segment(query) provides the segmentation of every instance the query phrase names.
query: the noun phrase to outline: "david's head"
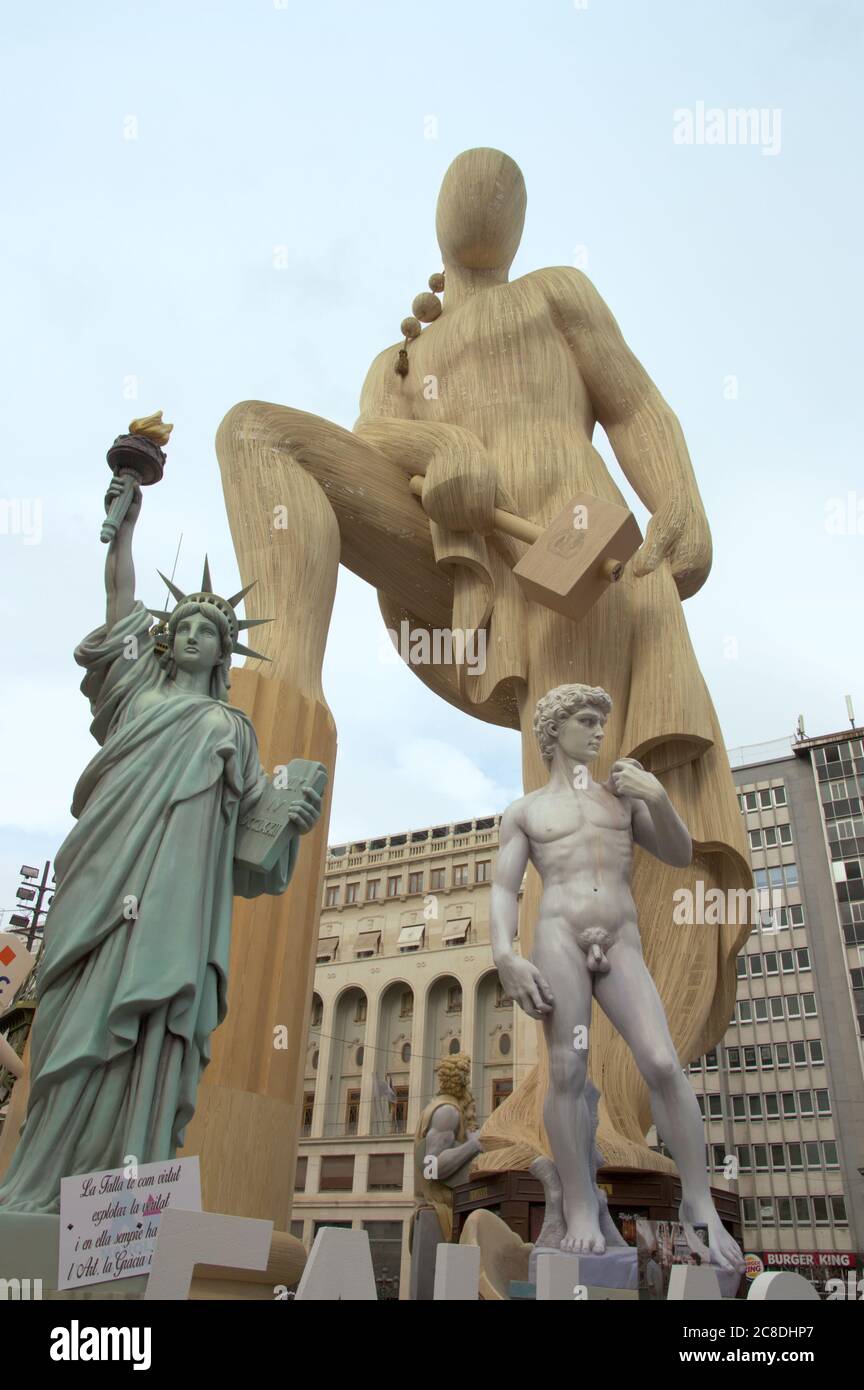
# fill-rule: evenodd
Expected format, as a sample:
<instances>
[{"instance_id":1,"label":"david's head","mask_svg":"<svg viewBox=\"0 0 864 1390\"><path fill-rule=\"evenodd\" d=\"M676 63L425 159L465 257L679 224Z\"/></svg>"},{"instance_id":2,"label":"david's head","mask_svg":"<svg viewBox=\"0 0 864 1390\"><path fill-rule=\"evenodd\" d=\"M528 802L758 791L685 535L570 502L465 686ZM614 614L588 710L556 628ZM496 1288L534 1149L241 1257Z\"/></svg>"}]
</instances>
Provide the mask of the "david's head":
<instances>
[{"instance_id":1,"label":"david's head","mask_svg":"<svg viewBox=\"0 0 864 1390\"><path fill-rule=\"evenodd\" d=\"M438 199L436 219L437 235L445 267L456 266L468 270L497 270L506 275L520 243L527 200L524 180L520 169L510 157L496 149L478 148L463 152L452 162L444 176Z\"/></svg>"},{"instance_id":2,"label":"david's head","mask_svg":"<svg viewBox=\"0 0 864 1390\"><path fill-rule=\"evenodd\" d=\"M584 764L594 761L599 753L605 730L605 724L612 707L611 697L602 689L580 684L566 684L552 690L539 700L536 707L533 725L543 759L548 766L552 763L556 747L568 758Z\"/></svg>"}]
</instances>

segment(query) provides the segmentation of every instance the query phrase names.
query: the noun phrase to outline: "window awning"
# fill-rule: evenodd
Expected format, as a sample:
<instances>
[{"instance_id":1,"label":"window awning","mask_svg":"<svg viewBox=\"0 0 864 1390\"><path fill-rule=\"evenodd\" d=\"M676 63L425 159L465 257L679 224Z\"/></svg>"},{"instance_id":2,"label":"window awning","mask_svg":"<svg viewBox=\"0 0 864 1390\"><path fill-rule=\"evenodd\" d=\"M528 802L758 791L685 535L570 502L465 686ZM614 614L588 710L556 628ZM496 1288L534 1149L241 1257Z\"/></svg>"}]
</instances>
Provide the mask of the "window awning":
<instances>
[{"instance_id":1,"label":"window awning","mask_svg":"<svg viewBox=\"0 0 864 1390\"><path fill-rule=\"evenodd\" d=\"M361 928L357 937L355 953L358 957L377 953L381 937L381 928Z\"/></svg>"},{"instance_id":2,"label":"window awning","mask_svg":"<svg viewBox=\"0 0 864 1390\"><path fill-rule=\"evenodd\" d=\"M339 940L338 936L319 938L317 950L317 958L319 961L326 960L333 960Z\"/></svg>"},{"instance_id":3,"label":"window awning","mask_svg":"<svg viewBox=\"0 0 864 1390\"><path fill-rule=\"evenodd\" d=\"M453 941L464 941L466 937L471 924L471 918L466 918L462 919L455 919L445 923L443 938L444 942Z\"/></svg>"},{"instance_id":4,"label":"window awning","mask_svg":"<svg viewBox=\"0 0 864 1390\"><path fill-rule=\"evenodd\" d=\"M400 930L398 941L399 946L407 944L418 944L422 942L425 930L425 923L421 923L415 925L403 926Z\"/></svg>"}]
</instances>

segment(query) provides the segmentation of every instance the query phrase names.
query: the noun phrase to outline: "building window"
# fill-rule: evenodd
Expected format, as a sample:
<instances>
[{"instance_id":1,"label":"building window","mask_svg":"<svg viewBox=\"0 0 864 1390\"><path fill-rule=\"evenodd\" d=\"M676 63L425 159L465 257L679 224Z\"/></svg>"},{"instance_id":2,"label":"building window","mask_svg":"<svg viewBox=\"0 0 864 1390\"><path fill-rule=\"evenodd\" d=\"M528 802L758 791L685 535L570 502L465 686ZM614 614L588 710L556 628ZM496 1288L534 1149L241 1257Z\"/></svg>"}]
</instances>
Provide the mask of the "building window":
<instances>
[{"instance_id":1,"label":"building window","mask_svg":"<svg viewBox=\"0 0 864 1390\"><path fill-rule=\"evenodd\" d=\"M346 904L355 904L358 900L359 882L354 882L346 884L346 896L345 898Z\"/></svg>"},{"instance_id":2,"label":"building window","mask_svg":"<svg viewBox=\"0 0 864 1390\"><path fill-rule=\"evenodd\" d=\"M301 1193L306 1191L306 1184L308 1160L306 1156L298 1157L296 1162L295 1173L294 1190Z\"/></svg>"},{"instance_id":3,"label":"building window","mask_svg":"<svg viewBox=\"0 0 864 1390\"><path fill-rule=\"evenodd\" d=\"M827 1199L821 1196L814 1196L812 1200L814 1223L817 1226L829 1224L828 1208Z\"/></svg>"},{"instance_id":4,"label":"building window","mask_svg":"<svg viewBox=\"0 0 864 1390\"><path fill-rule=\"evenodd\" d=\"M731 1071L739 1071L741 1068L741 1057L739 1048L726 1048L727 1067Z\"/></svg>"},{"instance_id":5,"label":"building window","mask_svg":"<svg viewBox=\"0 0 864 1390\"><path fill-rule=\"evenodd\" d=\"M718 1070L717 1052L715 1048L705 1054L705 1071L714 1071Z\"/></svg>"},{"instance_id":6,"label":"building window","mask_svg":"<svg viewBox=\"0 0 864 1390\"><path fill-rule=\"evenodd\" d=\"M749 960L750 968L750 973L753 978L761 978L763 972L761 955L755 954L750 956Z\"/></svg>"},{"instance_id":7,"label":"building window","mask_svg":"<svg viewBox=\"0 0 864 1390\"><path fill-rule=\"evenodd\" d=\"M353 1191L354 1163L354 1154L339 1155L326 1155L322 1157L319 1188L320 1192L346 1191Z\"/></svg>"},{"instance_id":8,"label":"building window","mask_svg":"<svg viewBox=\"0 0 864 1390\"><path fill-rule=\"evenodd\" d=\"M492 1110L495 1111L512 1092L512 1076L493 1078L492 1089Z\"/></svg>"},{"instance_id":9,"label":"building window","mask_svg":"<svg viewBox=\"0 0 864 1390\"><path fill-rule=\"evenodd\" d=\"M408 894L420 894L423 890L423 878L424 876L422 871L411 871L408 877Z\"/></svg>"},{"instance_id":10,"label":"building window","mask_svg":"<svg viewBox=\"0 0 864 1390\"><path fill-rule=\"evenodd\" d=\"M452 885L455 887L467 886L468 882L468 864L453 865L452 876Z\"/></svg>"},{"instance_id":11,"label":"building window","mask_svg":"<svg viewBox=\"0 0 864 1390\"><path fill-rule=\"evenodd\" d=\"M323 1001L316 995L313 999L310 1022L310 1026L314 1028L320 1027L323 1019Z\"/></svg>"},{"instance_id":12,"label":"building window","mask_svg":"<svg viewBox=\"0 0 864 1390\"><path fill-rule=\"evenodd\" d=\"M431 868L430 877L430 886L433 891L438 890L443 890L445 887L445 875L446 871L443 867Z\"/></svg>"},{"instance_id":13,"label":"building window","mask_svg":"<svg viewBox=\"0 0 864 1390\"><path fill-rule=\"evenodd\" d=\"M752 1004L750 1000L746 999L742 999L738 1001L738 1018L740 1024L748 1024L752 1023Z\"/></svg>"},{"instance_id":14,"label":"building window","mask_svg":"<svg viewBox=\"0 0 864 1390\"><path fill-rule=\"evenodd\" d=\"M362 1046L357 1047L355 1053L355 1064L358 1068L362 1067L364 1056L364 1047Z\"/></svg>"},{"instance_id":15,"label":"building window","mask_svg":"<svg viewBox=\"0 0 864 1390\"><path fill-rule=\"evenodd\" d=\"M406 990L401 992L400 999L400 1018L406 1018L413 1017L414 996L412 990Z\"/></svg>"},{"instance_id":16,"label":"building window","mask_svg":"<svg viewBox=\"0 0 864 1390\"><path fill-rule=\"evenodd\" d=\"M746 960L744 956L739 955L736 959L736 974L739 979L745 978L747 973Z\"/></svg>"},{"instance_id":17,"label":"building window","mask_svg":"<svg viewBox=\"0 0 864 1390\"><path fill-rule=\"evenodd\" d=\"M800 1143L795 1142L787 1145L789 1161L789 1167L791 1171L800 1171L803 1167L803 1158L802 1147Z\"/></svg>"},{"instance_id":18,"label":"building window","mask_svg":"<svg viewBox=\"0 0 864 1390\"><path fill-rule=\"evenodd\" d=\"M339 904L339 885L330 885L326 888L325 903L326 907L333 907Z\"/></svg>"},{"instance_id":19,"label":"building window","mask_svg":"<svg viewBox=\"0 0 864 1390\"><path fill-rule=\"evenodd\" d=\"M761 1172L768 1171L768 1148L766 1144L762 1143L757 1143L753 1145L754 1162L756 1171Z\"/></svg>"},{"instance_id":20,"label":"building window","mask_svg":"<svg viewBox=\"0 0 864 1390\"><path fill-rule=\"evenodd\" d=\"M400 1056L403 1063L406 1064L410 1063L412 1052L412 1048L410 1043L407 1042L403 1044L400 1052Z\"/></svg>"},{"instance_id":21,"label":"building window","mask_svg":"<svg viewBox=\"0 0 864 1390\"><path fill-rule=\"evenodd\" d=\"M752 829L748 831L749 836L750 846L751 850L758 850L762 849L763 845L762 831L759 829Z\"/></svg>"},{"instance_id":22,"label":"building window","mask_svg":"<svg viewBox=\"0 0 864 1390\"><path fill-rule=\"evenodd\" d=\"M742 1201L744 1225L757 1225L756 1208L756 1203L754 1198L744 1197Z\"/></svg>"},{"instance_id":23,"label":"building window","mask_svg":"<svg viewBox=\"0 0 864 1390\"><path fill-rule=\"evenodd\" d=\"M811 1065L824 1065L823 1049L821 1040L811 1040L808 1044Z\"/></svg>"},{"instance_id":24,"label":"building window","mask_svg":"<svg viewBox=\"0 0 864 1390\"><path fill-rule=\"evenodd\" d=\"M390 875L387 880L387 897L390 898L398 897L401 893L401 875Z\"/></svg>"},{"instance_id":25,"label":"building window","mask_svg":"<svg viewBox=\"0 0 864 1390\"><path fill-rule=\"evenodd\" d=\"M718 1094L712 1093L707 1096L709 1118L713 1120L718 1120L723 1118L722 1097Z\"/></svg>"},{"instance_id":26,"label":"building window","mask_svg":"<svg viewBox=\"0 0 864 1390\"><path fill-rule=\"evenodd\" d=\"M776 1063L778 1070L790 1067L789 1045L785 1043L778 1043L776 1046Z\"/></svg>"},{"instance_id":27,"label":"building window","mask_svg":"<svg viewBox=\"0 0 864 1390\"><path fill-rule=\"evenodd\" d=\"M313 1052L311 1061L313 1070L317 1070L319 1062L320 1053L317 1047Z\"/></svg>"},{"instance_id":28,"label":"building window","mask_svg":"<svg viewBox=\"0 0 864 1390\"><path fill-rule=\"evenodd\" d=\"M814 1169L822 1167L822 1157L818 1141L805 1141L804 1148L807 1169Z\"/></svg>"},{"instance_id":29,"label":"building window","mask_svg":"<svg viewBox=\"0 0 864 1390\"><path fill-rule=\"evenodd\" d=\"M773 797L775 806L785 806L787 802L785 787L782 785L777 787L773 788Z\"/></svg>"},{"instance_id":30,"label":"building window","mask_svg":"<svg viewBox=\"0 0 864 1390\"><path fill-rule=\"evenodd\" d=\"M801 995L804 1017L813 1017L817 1016L817 1009L814 993L805 993Z\"/></svg>"},{"instance_id":31,"label":"building window","mask_svg":"<svg viewBox=\"0 0 864 1390\"><path fill-rule=\"evenodd\" d=\"M736 1150L738 1161L738 1168L739 1172L750 1172L752 1169L752 1162L750 1145L737 1145Z\"/></svg>"},{"instance_id":32,"label":"building window","mask_svg":"<svg viewBox=\"0 0 864 1390\"><path fill-rule=\"evenodd\" d=\"M766 1118L770 1120L779 1118L779 1109L778 1094L775 1092L766 1092L764 1095Z\"/></svg>"},{"instance_id":33,"label":"building window","mask_svg":"<svg viewBox=\"0 0 864 1390\"><path fill-rule=\"evenodd\" d=\"M734 1121L741 1121L745 1119L745 1096L738 1094L731 1096L732 1106L732 1117Z\"/></svg>"},{"instance_id":34,"label":"building window","mask_svg":"<svg viewBox=\"0 0 864 1390\"><path fill-rule=\"evenodd\" d=\"M821 1117L831 1116L831 1107L829 1093L827 1089L817 1089L815 1093L817 1114Z\"/></svg>"},{"instance_id":35,"label":"building window","mask_svg":"<svg viewBox=\"0 0 864 1390\"><path fill-rule=\"evenodd\" d=\"M512 1046L510 1034L505 1032L500 1035L499 1042L499 1052L504 1056L509 1055Z\"/></svg>"},{"instance_id":36,"label":"building window","mask_svg":"<svg viewBox=\"0 0 864 1390\"><path fill-rule=\"evenodd\" d=\"M345 1121L345 1134L355 1135L358 1129L360 1102L360 1089L349 1089L346 1096Z\"/></svg>"},{"instance_id":37,"label":"building window","mask_svg":"<svg viewBox=\"0 0 864 1390\"><path fill-rule=\"evenodd\" d=\"M762 1095L758 1093L753 1093L748 1096L749 1114L751 1120L761 1120L763 1117Z\"/></svg>"},{"instance_id":38,"label":"building window","mask_svg":"<svg viewBox=\"0 0 864 1390\"><path fill-rule=\"evenodd\" d=\"M391 1104L392 1133L406 1133L409 1092L408 1085L394 1086L395 1100Z\"/></svg>"},{"instance_id":39,"label":"building window","mask_svg":"<svg viewBox=\"0 0 864 1390\"><path fill-rule=\"evenodd\" d=\"M830 1199L831 1203L833 1219L836 1224L846 1225L848 1222L845 1205L845 1198L841 1195L832 1195Z\"/></svg>"},{"instance_id":40,"label":"building window","mask_svg":"<svg viewBox=\"0 0 864 1390\"><path fill-rule=\"evenodd\" d=\"M448 987L446 1009L448 1013L462 1012L462 987L457 984Z\"/></svg>"},{"instance_id":41,"label":"building window","mask_svg":"<svg viewBox=\"0 0 864 1390\"><path fill-rule=\"evenodd\" d=\"M795 952L798 969L802 971L809 971L811 967L808 947L796 948Z\"/></svg>"},{"instance_id":42,"label":"building window","mask_svg":"<svg viewBox=\"0 0 864 1390\"><path fill-rule=\"evenodd\" d=\"M755 792L748 792L744 799L747 812L757 810L757 797Z\"/></svg>"},{"instance_id":43,"label":"building window","mask_svg":"<svg viewBox=\"0 0 864 1390\"><path fill-rule=\"evenodd\" d=\"M759 1061L761 1069L773 1069L773 1057L772 1046L764 1044L759 1046Z\"/></svg>"},{"instance_id":44,"label":"building window","mask_svg":"<svg viewBox=\"0 0 864 1390\"><path fill-rule=\"evenodd\" d=\"M374 900L379 897L380 889L380 879L367 880L366 891L366 896L367 900Z\"/></svg>"},{"instance_id":45,"label":"building window","mask_svg":"<svg viewBox=\"0 0 864 1390\"><path fill-rule=\"evenodd\" d=\"M781 1144L773 1144L770 1146L771 1162L772 1168L776 1171L782 1172L786 1170L786 1158L784 1146Z\"/></svg>"},{"instance_id":46,"label":"building window","mask_svg":"<svg viewBox=\"0 0 864 1390\"><path fill-rule=\"evenodd\" d=\"M772 996L769 1001L770 1007L770 1012L772 1021L781 1021L784 1017L784 1004L782 996Z\"/></svg>"},{"instance_id":47,"label":"building window","mask_svg":"<svg viewBox=\"0 0 864 1390\"><path fill-rule=\"evenodd\" d=\"M768 1000L764 997L753 1000L755 1022L766 1022L768 1019Z\"/></svg>"},{"instance_id":48,"label":"building window","mask_svg":"<svg viewBox=\"0 0 864 1390\"><path fill-rule=\"evenodd\" d=\"M802 1118L812 1118L814 1113L813 1100L812 1092L808 1089L797 1091L797 1098L798 1112Z\"/></svg>"},{"instance_id":49,"label":"building window","mask_svg":"<svg viewBox=\"0 0 864 1390\"><path fill-rule=\"evenodd\" d=\"M356 1000L354 1018L354 1022L365 1022L367 1017L367 1000L365 994L359 994Z\"/></svg>"},{"instance_id":50,"label":"building window","mask_svg":"<svg viewBox=\"0 0 864 1390\"><path fill-rule=\"evenodd\" d=\"M822 1146L825 1167L834 1168L838 1167L838 1161L836 1141L823 1141Z\"/></svg>"},{"instance_id":51,"label":"building window","mask_svg":"<svg viewBox=\"0 0 864 1390\"><path fill-rule=\"evenodd\" d=\"M496 980L496 990L495 1003L494 1007L497 1009L508 1008L512 1007L513 1001L505 992L500 980Z\"/></svg>"},{"instance_id":52,"label":"building window","mask_svg":"<svg viewBox=\"0 0 864 1390\"><path fill-rule=\"evenodd\" d=\"M303 1136L310 1136L311 1130L314 1107L314 1092L305 1092L303 1097L302 1120L302 1132Z\"/></svg>"},{"instance_id":53,"label":"building window","mask_svg":"<svg viewBox=\"0 0 864 1390\"><path fill-rule=\"evenodd\" d=\"M491 875L491 860L476 861L475 868L475 883L484 883L490 881Z\"/></svg>"},{"instance_id":54,"label":"building window","mask_svg":"<svg viewBox=\"0 0 864 1390\"><path fill-rule=\"evenodd\" d=\"M459 1053L461 1047L461 1043L460 1039L453 1037L448 1046L448 1053L451 1055L455 1055Z\"/></svg>"},{"instance_id":55,"label":"building window","mask_svg":"<svg viewBox=\"0 0 864 1390\"><path fill-rule=\"evenodd\" d=\"M367 1186L369 1191L401 1191L403 1186L404 1164L404 1155L400 1153L396 1154L380 1154L374 1153L369 1155L368 1181Z\"/></svg>"},{"instance_id":56,"label":"building window","mask_svg":"<svg viewBox=\"0 0 864 1390\"><path fill-rule=\"evenodd\" d=\"M793 1091L781 1093L782 1112L784 1117L795 1117L797 1114L795 1096Z\"/></svg>"}]
</instances>

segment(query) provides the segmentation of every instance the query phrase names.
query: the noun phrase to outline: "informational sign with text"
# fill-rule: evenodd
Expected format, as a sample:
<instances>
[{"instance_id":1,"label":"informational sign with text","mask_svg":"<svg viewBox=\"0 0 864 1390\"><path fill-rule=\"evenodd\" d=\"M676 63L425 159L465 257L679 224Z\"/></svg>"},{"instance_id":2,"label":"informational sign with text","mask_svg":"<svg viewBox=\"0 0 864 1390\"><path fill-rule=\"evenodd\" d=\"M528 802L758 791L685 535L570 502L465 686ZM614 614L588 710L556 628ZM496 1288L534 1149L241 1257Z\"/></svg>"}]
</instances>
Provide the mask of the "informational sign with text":
<instances>
[{"instance_id":1,"label":"informational sign with text","mask_svg":"<svg viewBox=\"0 0 864 1390\"><path fill-rule=\"evenodd\" d=\"M138 1165L132 1162L121 1168L63 1178L61 1182L61 1198L58 1289L65 1289L148 1274L162 1213L169 1205L186 1210L201 1211L199 1157L194 1156Z\"/></svg>"}]
</instances>

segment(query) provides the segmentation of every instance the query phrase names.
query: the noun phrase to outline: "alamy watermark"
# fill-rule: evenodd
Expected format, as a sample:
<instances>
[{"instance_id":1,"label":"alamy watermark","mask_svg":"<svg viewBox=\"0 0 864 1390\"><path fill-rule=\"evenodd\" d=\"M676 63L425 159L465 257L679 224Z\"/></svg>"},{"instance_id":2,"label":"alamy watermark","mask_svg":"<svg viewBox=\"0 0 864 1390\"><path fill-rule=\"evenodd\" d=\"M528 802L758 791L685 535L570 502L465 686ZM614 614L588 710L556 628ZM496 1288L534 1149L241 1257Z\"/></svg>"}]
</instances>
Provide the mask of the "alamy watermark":
<instances>
[{"instance_id":1,"label":"alamy watermark","mask_svg":"<svg viewBox=\"0 0 864 1390\"><path fill-rule=\"evenodd\" d=\"M381 649L382 661L393 662L397 656L410 665L448 665L465 666L469 675L482 675L486 669L486 629L412 628L408 621L403 619L397 631L389 627L382 636Z\"/></svg>"},{"instance_id":2,"label":"alamy watermark","mask_svg":"<svg viewBox=\"0 0 864 1390\"><path fill-rule=\"evenodd\" d=\"M702 101L698 101L693 108L678 108L673 111L673 143L680 145L754 146L760 148L763 156L777 156L781 150L781 108L731 108L709 107Z\"/></svg>"}]
</instances>

